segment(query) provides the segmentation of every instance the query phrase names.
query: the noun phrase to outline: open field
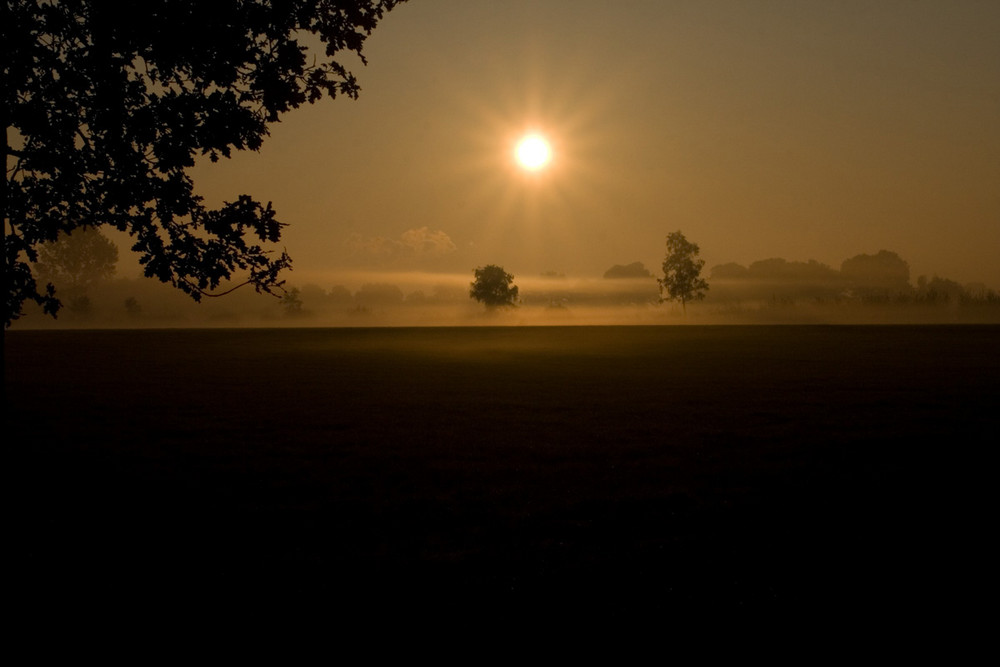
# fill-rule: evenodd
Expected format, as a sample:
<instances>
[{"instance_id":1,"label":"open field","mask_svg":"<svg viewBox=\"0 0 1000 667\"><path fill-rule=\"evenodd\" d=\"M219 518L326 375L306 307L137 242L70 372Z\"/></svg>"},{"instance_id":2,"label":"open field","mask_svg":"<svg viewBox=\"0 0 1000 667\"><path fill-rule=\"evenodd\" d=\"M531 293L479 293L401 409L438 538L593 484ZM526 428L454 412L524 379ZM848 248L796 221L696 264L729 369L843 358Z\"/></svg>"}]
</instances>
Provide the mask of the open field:
<instances>
[{"instance_id":1,"label":"open field","mask_svg":"<svg viewBox=\"0 0 1000 667\"><path fill-rule=\"evenodd\" d=\"M319 598L357 612L445 605L456 613L489 608L540 616L567 610L618 618L650 606L664 610L736 608L942 610L984 592L988 537L993 527L987 466L1000 435L1000 326L814 327L684 327L624 327L59 331L7 331L5 347L5 420L12 465L18 584L38 610L99 597L139 606L172 597L197 605Z\"/></svg>"}]
</instances>

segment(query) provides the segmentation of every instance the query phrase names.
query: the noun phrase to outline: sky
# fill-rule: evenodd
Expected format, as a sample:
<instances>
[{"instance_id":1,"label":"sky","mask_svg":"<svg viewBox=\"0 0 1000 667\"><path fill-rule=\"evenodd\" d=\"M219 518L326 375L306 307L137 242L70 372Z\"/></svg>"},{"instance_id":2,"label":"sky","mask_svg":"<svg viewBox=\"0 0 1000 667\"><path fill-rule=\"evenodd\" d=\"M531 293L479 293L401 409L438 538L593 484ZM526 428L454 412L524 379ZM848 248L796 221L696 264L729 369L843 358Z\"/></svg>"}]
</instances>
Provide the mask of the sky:
<instances>
[{"instance_id":1,"label":"sky","mask_svg":"<svg viewBox=\"0 0 1000 667\"><path fill-rule=\"evenodd\" d=\"M639 261L659 271L667 234L678 229L699 246L708 266L778 257L798 261L813 259L835 267L854 254L893 250L910 263L912 278L935 275L1000 288L1000 4L994 0L822 0L412 0L389 13L366 42L367 67L345 58L362 85L360 100L329 100L291 112L275 125L259 153L242 153L216 164L200 163L191 175L210 204L234 199L243 192L273 203L286 227L282 242L294 261L289 283L347 284L349 275L410 271L469 275L476 266L497 263L516 276L552 273L598 278L612 265ZM530 174L513 160L516 139L529 130L547 136L554 155L548 168Z\"/></svg>"}]
</instances>

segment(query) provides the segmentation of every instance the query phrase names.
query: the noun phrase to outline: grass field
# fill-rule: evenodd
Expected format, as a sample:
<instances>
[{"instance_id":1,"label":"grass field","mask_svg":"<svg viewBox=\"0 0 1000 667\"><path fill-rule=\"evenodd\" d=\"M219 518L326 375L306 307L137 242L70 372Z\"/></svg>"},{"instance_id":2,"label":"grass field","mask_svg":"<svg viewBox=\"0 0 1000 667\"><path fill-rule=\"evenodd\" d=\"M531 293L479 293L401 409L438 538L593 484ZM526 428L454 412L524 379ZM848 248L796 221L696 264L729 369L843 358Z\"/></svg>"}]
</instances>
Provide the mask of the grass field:
<instances>
[{"instance_id":1,"label":"grass field","mask_svg":"<svg viewBox=\"0 0 1000 667\"><path fill-rule=\"evenodd\" d=\"M5 429L13 463L16 573L31 606L110 597L132 605L181 598L200 604L328 598L340 608L373 612L441 604L461 613L490 609L540 616L559 611L622 618L639 609L753 609L944 610L983 594L993 519L989 466L1000 435L1000 326L811 327L682 327L60 331L7 331L5 346Z\"/></svg>"}]
</instances>

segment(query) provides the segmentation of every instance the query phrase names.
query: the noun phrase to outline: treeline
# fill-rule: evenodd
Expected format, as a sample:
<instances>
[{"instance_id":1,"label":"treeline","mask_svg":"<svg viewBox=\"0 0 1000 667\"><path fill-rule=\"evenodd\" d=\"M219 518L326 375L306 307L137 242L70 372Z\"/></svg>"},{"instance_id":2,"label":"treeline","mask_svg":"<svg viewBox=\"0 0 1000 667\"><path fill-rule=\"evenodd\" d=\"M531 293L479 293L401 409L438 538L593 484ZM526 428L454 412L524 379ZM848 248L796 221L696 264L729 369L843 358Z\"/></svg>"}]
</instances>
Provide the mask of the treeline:
<instances>
[{"instance_id":1,"label":"treeline","mask_svg":"<svg viewBox=\"0 0 1000 667\"><path fill-rule=\"evenodd\" d=\"M963 284L938 276L917 278L915 285L911 284L909 264L894 252L883 250L873 255L860 254L843 261L839 270L814 260L803 262L774 258L753 262L748 266L732 263L717 265L710 270L713 300L766 299L778 300L805 299L814 301L855 302L870 304L959 304L963 305L1000 304L1000 295L981 283Z\"/></svg>"},{"instance_id":2,"label":"treeline","mask_svg":"<svg viewBox=\"0 0 1000 667\"><path fill-rule=\"evenodd\" d=\"M469 276L436 276L402 285L385 282L368 282L353 290L343 285L325 287L314 284L289 285L281 298L259 294L247 286L221 298L204 297L199 305L179 291L152 279L113 279L118 252L96 234L75 234L45 248L38 267L39 276L60 286L56 293L64 305L57 321L42 313L40 308L29 305L19 326L243 326L259 324L310 324L350 325L404 320L428 324L451 322L482 311L469 297ZM838 269L813 260L803 262L770 257L744 266L732 262L715 266L708 273L709 291L694 316L717 315L740 320L759 318L793 319L792 310L818 320L843 321L845 313L860 321L907 311L896 319L908 320L918 315L930 321L1000 321L1000 295L983 284L962 284L946 278L921 276L911 283L910 266L898 254L884 250L872 255L862 254L844 260ZM655 273L639 262L612 266L600 277L574 279L552 271L533 276L515 275L521 310L564 316L602 309L654 318L671 314L671 307L661 304Z\"/></svg>"},{"instance_id":3,"label":"treeline","mask_svg":"<svg viewBox=\"0 0 1000 667\"><path fill-rule=\"evenodd\" d=\"M247 286L219 298L203 297L199 304L179 291L158 281L144 278L120 278L94 282L85 293L67 298L55 321L29 305L20 326L99 326L110 324L132 326L241 325L253 322L276 322L332 317L347 322L401 309L427 308L468 302L468 289L455 285L441 285L405 292L397 285L386 283L366 283L353 291L342 285L335 285L329 289L313 284L288 286L284 295L278 297L258 293Z\"/></svg>"}]
</instances>

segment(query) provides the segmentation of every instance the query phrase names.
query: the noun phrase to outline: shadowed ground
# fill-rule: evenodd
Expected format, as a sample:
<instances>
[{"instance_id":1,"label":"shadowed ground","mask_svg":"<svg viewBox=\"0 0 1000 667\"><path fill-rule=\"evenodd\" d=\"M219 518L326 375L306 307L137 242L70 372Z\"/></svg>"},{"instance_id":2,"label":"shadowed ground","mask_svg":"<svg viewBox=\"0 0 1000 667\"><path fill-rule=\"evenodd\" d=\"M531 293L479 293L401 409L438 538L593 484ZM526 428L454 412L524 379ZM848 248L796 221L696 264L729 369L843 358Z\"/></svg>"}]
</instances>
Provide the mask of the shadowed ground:
<instances>
[{"instance_id":1,"label":"shadowed ground","mask_svg":"<svg viewBox=\"0 0 1000 667\"><path fill-rule=\"evenodd\" d=\"M989 516L984 471L1000 434L1000 327L794 327L596 327L7 332L5 353L6 431L12 434L17 573L30 607L40 609L98 597L135 605L180 598L197 605L328 599L339 608L371 612L447 608L458 616L479 610L510 611L537 618L558 612L625 618L641 609L937 610L966 602L982 590Z\"/></svg>"}]
</instances>

